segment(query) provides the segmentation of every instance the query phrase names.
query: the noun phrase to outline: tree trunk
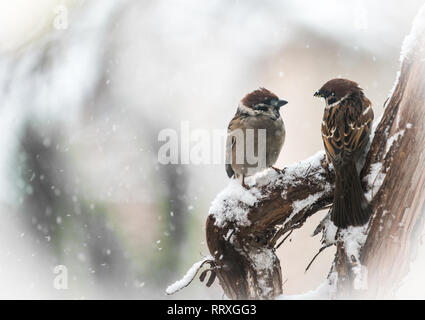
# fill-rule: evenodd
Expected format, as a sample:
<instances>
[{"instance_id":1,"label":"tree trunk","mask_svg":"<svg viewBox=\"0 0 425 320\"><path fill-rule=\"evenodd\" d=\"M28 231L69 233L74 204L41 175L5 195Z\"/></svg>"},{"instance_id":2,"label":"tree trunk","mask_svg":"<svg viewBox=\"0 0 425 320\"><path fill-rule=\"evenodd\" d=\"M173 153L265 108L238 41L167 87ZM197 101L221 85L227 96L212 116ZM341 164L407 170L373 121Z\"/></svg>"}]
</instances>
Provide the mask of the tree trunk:
<instances>
[{"instance_id":1,"label":"tree trunk","mask_svg":"<svg viewBox=\"0 0 425 320\"><path fill-rule=\"evenodd\" d=\"M417 44L403 60L401 74L398 83L385 111L385 115L375 134L375 138L385 142L385 149L378 150L378 143L369 153L369 161L374 163L379 162L383 163L384 180L380 190L375 195L372 203L375 215L370 225L370 230L361 255L361 261L369 271L368 281L369 285L368 296L373 297L382 297L391 293L396 289L401 277L407 274L411 260L415 255L423 229L425 208L425 54L425 31L417 39Z\"/></svg>"}]
</instances>

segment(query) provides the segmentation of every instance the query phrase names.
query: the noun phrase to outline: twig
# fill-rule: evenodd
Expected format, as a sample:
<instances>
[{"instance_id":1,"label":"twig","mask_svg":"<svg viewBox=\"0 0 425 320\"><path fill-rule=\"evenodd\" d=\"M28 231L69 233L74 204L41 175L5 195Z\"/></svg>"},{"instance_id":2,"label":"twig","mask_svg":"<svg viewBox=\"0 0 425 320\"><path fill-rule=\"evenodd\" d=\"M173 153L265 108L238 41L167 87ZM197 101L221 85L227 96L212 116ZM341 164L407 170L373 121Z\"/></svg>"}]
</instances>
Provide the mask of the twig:
<instances>
[{"instance_id":1,"label":"twig","mask_svg":"<svg viewBox=\"0 0 425 320\"><path fill-rule=\"evenodd\" d=\"M294 230L295 229L291 229L288 234L288 235L284 237L284 239L273 249L276 250L284 243L284 242L292 233Z\"/></svg>"},{"instance_id":2,"label":"twig","mask_svg":"<svg viewBox=\"0 0 425 320\"><path fill-rule=\"evenodd\" d=\"M319 249L318 253L315 254L315 255L308 265L305 270L305 274L306 273L314 261L321 252L325 249L333 245L334 244L329 244L325 246L324 246Z\"/></svg>"}]
</instances>

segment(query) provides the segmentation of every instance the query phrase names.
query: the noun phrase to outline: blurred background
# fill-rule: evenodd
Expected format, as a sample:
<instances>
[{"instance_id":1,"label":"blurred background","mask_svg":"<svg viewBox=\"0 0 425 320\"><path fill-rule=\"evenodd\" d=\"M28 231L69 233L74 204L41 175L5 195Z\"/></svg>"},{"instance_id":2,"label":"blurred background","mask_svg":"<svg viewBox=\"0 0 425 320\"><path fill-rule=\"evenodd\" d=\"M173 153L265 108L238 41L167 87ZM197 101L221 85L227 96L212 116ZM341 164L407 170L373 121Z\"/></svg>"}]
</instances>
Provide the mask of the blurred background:
<instances>
[{"instance_id":1,"label":"blurred background","mask_svg":"<svg viewBox=\"0 0 425 320\"><path fill-rule=\"evenodd\" d=\"M216 194L229 183L223 164L188 164L163 165L158 162L159 131L170 128L180 134L182 122L189 123L190 129L225 130L241 97L262 85L290 102L281 111L286 127L286 142L277 164L282 167L310 156L322 148L320 130L323 102L313 97L313 93L326 81L334 77L346 77L358 82L373 103L376 119L382 112L382 107L394 83L399 66L400 47L423 0L339 1L216 0L206 1L184 0L101 0L18 0L12 1L0 0L0 251L0 298L100 299L105 298L165 299L165 288L183 275L190 266L208 253L205 241L204 226L210 204ZM334 253L333 249L326 250L305 274L304 269L320 246L320 239L309 236L326 212L313 216L302 229L295 231L278 252L283 270L284 294L298 294L314 289L326 279ZM222 299L222 292L216 282L209 290L197 281L171 298ZM55 283L57 265L66 266L68 286L57 289ZM423 292L404 291L412 297L424 296Z\"/></svg>"}]
</instances>

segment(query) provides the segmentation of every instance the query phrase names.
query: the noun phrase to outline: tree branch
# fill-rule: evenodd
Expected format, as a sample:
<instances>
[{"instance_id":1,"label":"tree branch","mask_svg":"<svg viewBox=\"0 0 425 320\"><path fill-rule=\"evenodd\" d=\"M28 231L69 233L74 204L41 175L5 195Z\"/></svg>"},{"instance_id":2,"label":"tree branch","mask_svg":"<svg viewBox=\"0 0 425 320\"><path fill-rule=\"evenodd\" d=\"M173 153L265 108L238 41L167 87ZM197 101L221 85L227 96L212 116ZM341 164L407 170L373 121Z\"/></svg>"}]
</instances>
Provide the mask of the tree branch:
<instances>
[{"instance_id":1,"label":"tree branch","mask_svg":"<svg viewBox=\"0 0 425 320\"><path fill-rule=\"evenodd\" d=\"M332 202L334 172L328 169L324 152L320 152L311 158L284 169L281 174L276 174L274 170L269 170L265 173L251 177L246 180L251 189L247 190L234 181L217 197L210 210L210 214L207 220L207 244L218 266L217 275L227 296L234 299L254 298L271 298L282 293L281 283L282 283L279 261L274 252L274 248L279 238L293 229L301 227L308 217Z\"/></svg>"}]
</instances>

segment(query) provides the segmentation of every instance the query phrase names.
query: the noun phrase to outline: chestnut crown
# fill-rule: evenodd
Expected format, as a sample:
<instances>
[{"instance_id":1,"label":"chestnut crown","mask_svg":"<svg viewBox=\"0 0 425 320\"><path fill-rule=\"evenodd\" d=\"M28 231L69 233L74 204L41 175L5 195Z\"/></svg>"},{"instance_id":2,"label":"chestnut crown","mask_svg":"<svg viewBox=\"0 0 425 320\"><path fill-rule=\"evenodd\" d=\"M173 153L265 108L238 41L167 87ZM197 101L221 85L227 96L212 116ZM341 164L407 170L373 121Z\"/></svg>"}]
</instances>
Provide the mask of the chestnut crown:
<instances>
[{"instance_id":1,"label":"chestnut crown","mask_svg":"<svg viewBox=\"0 0 425 320\"><path fill-rule=\"evenodd\" d=\"M242 102L244 106L254 109L256 106L261 105L272 106L278 108L288 103L287 101L279 99L277 95L268 90L264 88L259 88L259 89L252 92L246 95L241 101Z\"/></svg>"},{"instance_id":2,"label":"chestnut crown","mask_svg":"<svg viewBox=\"0 0 425 320\"><path fill-rule=\"evenodd\" d=\"M353 94L361 94L362 90L356 82L346 79L338 78L327 81L313 96L325 98L328 104L332 104L340 100Z\"/></svg>"}]
</instances>

